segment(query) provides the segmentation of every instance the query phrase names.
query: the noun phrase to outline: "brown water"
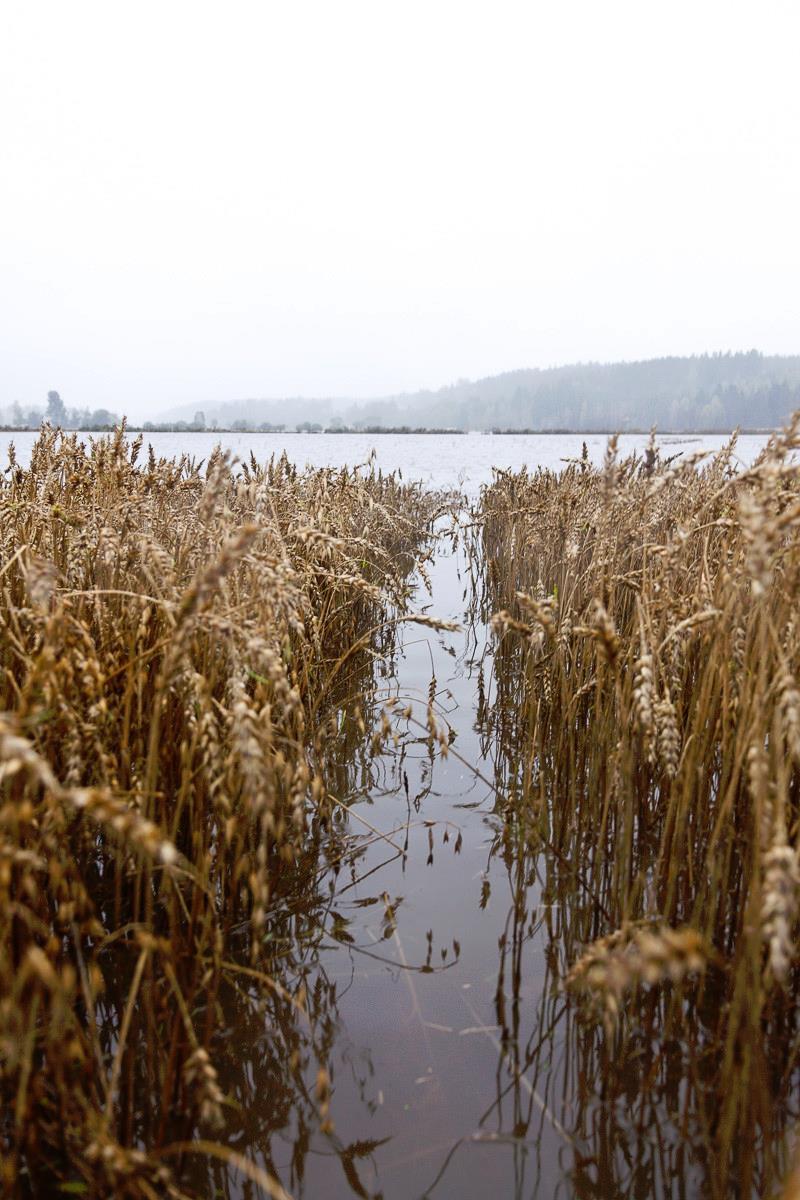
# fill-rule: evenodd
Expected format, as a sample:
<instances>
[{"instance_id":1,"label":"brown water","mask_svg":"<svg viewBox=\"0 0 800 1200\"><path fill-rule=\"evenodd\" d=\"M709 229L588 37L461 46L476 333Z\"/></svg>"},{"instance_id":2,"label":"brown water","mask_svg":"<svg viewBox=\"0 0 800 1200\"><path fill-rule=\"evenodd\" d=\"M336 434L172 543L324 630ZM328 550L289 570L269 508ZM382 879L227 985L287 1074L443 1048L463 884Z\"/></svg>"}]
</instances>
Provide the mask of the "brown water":
<instances>
[{"instance_id":1,"label":"brown water","mask_svg":"<svg viewBox=\"0 0 800 1200\"><path fill-rule=\"evenodd\" d=\"M468 558L443 538L431 573L432 597L420 590L419 607L462 622L463 632L442 634L408 625L396 659L382 664L384 695L411 702L418 725L397 715L392 722L399 739L375 759L341 762L339 772L351 811L311 847L304 888L277 904L272 926L278 976L295 996L301 980L309 992L307 1019L284 995L259 1002L260 987L228 996L229 1046L216 1049L223 1085L236 1101L224 1142L275 1174L293 1197L473 1198L594 1197L702 1194L691 1126L677 1134L682 1092L682 1048L656 1061L649 1036L642 1032L640 1052L624 1065L605 1062L597 1032L579 1027L557 986L565 965L558 961L559 896L547 879L547 861L527 849L527 831L510 817L492 786L494 747L476 732L481 663L491 704L491 658L486 655L486 627L465 613L471 598ZM228 1166L198 1160L193 1184L207 1196L255 1197L259 1190ZM452 729L450 755L431 748L424 725L432 673L436 680L436 709ZM331 1077L329 1127L319 1121L318 1069L322 1063ZM341 746L364 746L358 730L345 731Z\"/></svg>"}]
</instances>

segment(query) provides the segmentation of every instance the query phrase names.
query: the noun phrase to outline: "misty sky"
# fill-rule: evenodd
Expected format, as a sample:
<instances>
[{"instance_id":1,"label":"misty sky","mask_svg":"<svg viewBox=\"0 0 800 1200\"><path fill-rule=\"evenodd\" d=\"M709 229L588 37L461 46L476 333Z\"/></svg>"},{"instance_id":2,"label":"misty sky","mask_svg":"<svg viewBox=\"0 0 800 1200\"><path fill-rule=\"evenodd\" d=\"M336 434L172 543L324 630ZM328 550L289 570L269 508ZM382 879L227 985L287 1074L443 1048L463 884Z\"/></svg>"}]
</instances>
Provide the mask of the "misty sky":
<instances>
[{"instance_id":1,"label":"misty sky","mask_svg":"<svg viewBox=\"0 0 800 1200\"><path fill-rule=\"evenodd\" d=\"M440 384L523 366L723 349L800 352L800 95L797 84L800 8L793 0L483 2L243 2L7 0L0 15L0 403L39 403L55 387L69 405L104 405L142 418L179 403L204 404L242 396L366 396Z\"/></svg>"}]
</instances>

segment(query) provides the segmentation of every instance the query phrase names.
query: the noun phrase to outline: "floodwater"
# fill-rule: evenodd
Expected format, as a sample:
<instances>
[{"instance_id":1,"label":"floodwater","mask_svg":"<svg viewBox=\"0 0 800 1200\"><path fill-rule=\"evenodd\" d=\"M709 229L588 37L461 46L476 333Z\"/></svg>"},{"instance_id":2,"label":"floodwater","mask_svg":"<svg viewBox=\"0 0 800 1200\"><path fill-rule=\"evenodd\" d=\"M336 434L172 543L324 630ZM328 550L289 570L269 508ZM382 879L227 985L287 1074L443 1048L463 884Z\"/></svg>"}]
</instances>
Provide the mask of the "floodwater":
<instances>
[{"instance_id":1,"label":"floodwater","mask_svg":"<svg viewBox=\"0 0 800 1200\"><path fill-rule=\"evenodd\" d=\"M592 462L601 462L608 438L601 434L456 434L392 435L388 434L188 433L144 433L144 448L151 444L156 455L171 458L185 453L197 460L206 459L217 444L240 459L249 460L251 453L259 463L282 453L299 466L352 466L366 462L373 451L378 467L386 471L400 470L408 481L420 481L430 488L459 489L469 496L477 496L480 486L491 481L493 468L516 471L523 467L559 469L564 458L579 457L584 441ZM665 454L690 453L703 449L718 450L727 440L726 435L667 435L659 440ZM13 440L20 463L27 463L36 434L31 432L0 433L2 451ZM741 461L750 461L767 440L764 435L742 435L737 449ZM646 445L647 435L622 434L619 439L620 457ZM86 441L101 434L80 433L79 438Z\"/></svg>"},{"instance_id":2,"label":"floodwater","mask_svg":"<svg viewBox=\"0 0 800 1200\"><path fill-rule=\"evenodd\" d=\"M509 873L495 854L500 828L493 790L473 772L486 770L475 725L477 672L487 636L482 624L458 634L435 634L408 626L392 690L412 703L416 719L425 724L430 678L435 677L438 720L448 728L452 751L445 760L436 746L431 756L424 729L399 719L401 746L392 754L381 795L354 807L353 833L362 814L408 851L394 857L385 842L374 842L339 887L337 911L347 920L351 941L324 954L322 968L343 984L337 1007L344 1034L330 1115L343 1145L382 1143L354 1164L365 1193L388 1196L483 1196L492 1187L509 1196L531 1194L524 1148L519 1139L519 1106L528 1111L533 1092L510 1081L503 1066L496 1000L499 964L498 938L504 933L509 909ZM462 619L469 564L442 545L431 576L435 615ZM309 1165L308 1196L359 1194L334 1159L326 1158ZM541 985L540 970L526 980L526 1004L536 1005ZM552 1161L560 1139L548 1124L546 1161ZM529 902L534 910L539 898L534 885Z\"/></svg>"},{"instance_id":3,"label":"floodwater","mask_svg":"<svg viewBox=\"0 0 800 1200\"><path fill-rule=\"evenodd\" d=\"M292 1197L409 1200L480 1200L488 1194L518 1199L703 1196L704 1131L683 1113L681 1047L662 1057L643 1043L640 1056L612 1070L597 1031L583 1027L561 991L565 962L560 912L575 901L575 877L558 887L542 847L532 849L495 789L497 747L479 735L478 708L492 703L492 642L474 599L480 592L475 561L443 535L430 573L431 595L420 588L419 609L461 622L461 631L440 633L408 624L397 653L387 661L375 704L397 697L391 721L397 740L345 776L351 783L336 841L315 859L315 888L287 901L288 919L275 918L274 936L294 943L291 968L277 978L304 981L310 1000L308 1025L287 1008L244 1021L231 1017L230 1077L221 1076L240 1106L225 1139L274 1174ZM258 1194L232 1168L198 1162L194 1183L201 1195L249 1198ZM320 1064L330 1075L329 1129L321 1124L316 1084ZM426 716L431 689L449 753L428 739ZM285 1068L290 1058L301 1062L295 1074Z\"/></svg>"},{"instance_id":4,"label":"floodwater","mask_svg":"<svg viewBox=\"0 0 800 1200\"><path fill-rule=\"evenodd\" d=\"M545 914L536 873L523 885L501 839L503 825L475 722L486 637L486 625L463 622L471 592L468 557L443 537L431 573L432 597L420 596L420 608L462 622L462 632L438 633L408 625L397 658L388 667L383 699L394 696L414 717L392 716L398 740L373 761L366 793L348 796L348 851L345 863L320 879L319 891L328 901L315 909L320 930L305 965L307 989L319 1006L315 1022L326 1026L324 1060L331 1077L330 1132L311 1127L302 1084L288 1095L254 1095L255 1109L243 1114L239 1146L276 1174L292 1197L483 1197L491 1190L508 1197L571 1194L558 1188L574 1157L573 1136L563 1127L562 1097L550 1098L547 1080L535 1080L524 1071L524 1060L545 1011L562 1004L546 977L543 946L538 931ZM445 758L437 742L431 751L425 722L432 677L437 719L451 747ZM318 1062L309 1054L304 1092L313 1093ZM234 1052L247 1059L253 1050L234 1033ZM270 1055L269 1039L259 1039L258 1055ZM248 1195L244 1182L230 1195Z\"/></svg>"}]
</instances>

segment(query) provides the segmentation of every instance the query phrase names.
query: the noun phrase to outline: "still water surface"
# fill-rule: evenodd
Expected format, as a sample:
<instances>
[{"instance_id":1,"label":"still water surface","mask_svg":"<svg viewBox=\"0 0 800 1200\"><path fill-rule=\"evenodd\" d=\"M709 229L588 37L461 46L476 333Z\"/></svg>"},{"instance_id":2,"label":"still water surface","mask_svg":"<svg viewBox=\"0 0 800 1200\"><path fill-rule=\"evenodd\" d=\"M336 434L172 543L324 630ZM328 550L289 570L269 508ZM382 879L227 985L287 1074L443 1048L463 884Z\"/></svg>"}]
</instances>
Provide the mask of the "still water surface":
<instances>
[{"instance_id":1,"label":"still water surface","mask_svg":"<svg viewBox=\"0 0 800 1200\"><path fill-rule=\"evenodd\" d=\"M366 461L374 450L378 467L386 471L401 470L406 479L422 481L427 487L462 490L469 496L476 496L481 485L491 481L493 467L509 470L541 466L558 470L564 458L580 456L584 440L593 462L601 462L607 442L607 436L571 434L499 435L471 434L458 435L292 434L203 433L144 433L144 446L152 445L156 455L171 458L185 453L197 460L206 459L215 445L221 445L240 459L248 460L251 454L260 462L284 453L299 466L353 466ZM728 439L722 435L672 435L661 439L665 454L719 448ZM14 441L20 463L26 464L36 433L0 434L0 447ZM744 435L739 442L739 458L750 462L767 438L760 435ZM620 456L646 445L646 435L620 435ZM80 434L82 440L104 435Z\"/></svg>"},{"instance_id":2,"label":"still water surface","mask_svg":"<svg viewBox=\"0 0 800 1200\"><path fill-rule=\"evenodd\" d=\"M380 667L382 692L412 706L414 720L393 716L397 741L361 767L340 763L350 793L339 796L351 811L338 822L339 854L323 846L308 893L274 928L295 947L292 971L301 973L312 1000L309 1028L290 1009L246 1021L231 1019L230 1046L218 1050L222 1082L238 1102L224 1141L275 1174L292 1197L476 1200L490 1194L522 1200L540 1197L685 1196L703 1193L697 1158L685 1152L667 1102L644 1114L624 1098L604 1104L602 1082L578 1063L581 1035L567 1019L552 956L558 905L544 895L537 861L509 845L492 779L492 747L483 744L476 724L480 684L491 704L491 644L483 618L469 612L471 564L463 548L442 537L431 571L431 592L418 587L418 610L461 623L459 633L406 626L395 655ZM379 466L434 487L459 488L474 498L493 468L558 467L562 458L579 456L584 439L593 460L600 461L607 439L596 436L382 436L157 434L146 437L158 455L204 458L219 440L237 456L262 460L283 450L299 465L353 465L366 461L374 446ZM198 1162L193 1182L201 1195L249 1198L258 1194L253 1185L226 1166ZM450 729L451 754L430 745L424 726L432 677L438 719ZM320 1122L315 1087L321 1061L331 1074L330 1127ZM719 448L724 438L672 439L667 453ZM738 455L749 462L766 439L744 437ZM621 453L645 445L646 437L621 437ZM32 434L14 438L21 461L29 454Z\"/></svg>"}]
</instances>

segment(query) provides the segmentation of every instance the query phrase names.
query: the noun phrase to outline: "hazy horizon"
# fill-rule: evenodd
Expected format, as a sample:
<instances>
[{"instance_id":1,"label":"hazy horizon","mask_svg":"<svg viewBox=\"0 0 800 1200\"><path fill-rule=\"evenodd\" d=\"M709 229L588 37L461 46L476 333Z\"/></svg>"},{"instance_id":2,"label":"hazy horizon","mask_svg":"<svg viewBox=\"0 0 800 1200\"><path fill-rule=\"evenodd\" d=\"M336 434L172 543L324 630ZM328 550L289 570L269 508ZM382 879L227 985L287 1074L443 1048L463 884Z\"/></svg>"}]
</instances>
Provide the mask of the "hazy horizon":
<instances>
[{"instance_id":1,"label":"hazy horizon","mask_svg":"<svg viewBox=\"0 0 800 1200\"><path fill-rule=\"evenodd\" d=\"M784 3L681 3L659 10L626 1L610 6L521 4L410 4L399 11L372 4L280 6L251 3L143 5L128 11L91 0L77 8L47 1L5 9L0 18L1 162L0 405L38 405L56 388L69 406L108 407L141 421L182 405L204 407L246 397L367 399L436 388L528 367L758 349L766 354L797 353L800 177L796 146L800 99L792 81L800 11Z\"/></svg>"}]
</instances>

